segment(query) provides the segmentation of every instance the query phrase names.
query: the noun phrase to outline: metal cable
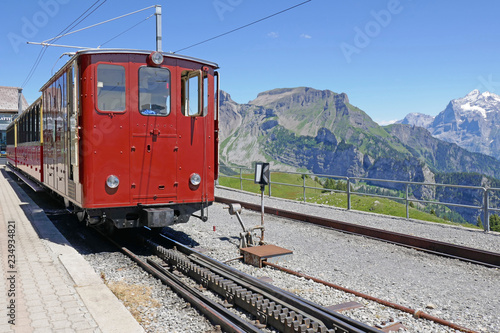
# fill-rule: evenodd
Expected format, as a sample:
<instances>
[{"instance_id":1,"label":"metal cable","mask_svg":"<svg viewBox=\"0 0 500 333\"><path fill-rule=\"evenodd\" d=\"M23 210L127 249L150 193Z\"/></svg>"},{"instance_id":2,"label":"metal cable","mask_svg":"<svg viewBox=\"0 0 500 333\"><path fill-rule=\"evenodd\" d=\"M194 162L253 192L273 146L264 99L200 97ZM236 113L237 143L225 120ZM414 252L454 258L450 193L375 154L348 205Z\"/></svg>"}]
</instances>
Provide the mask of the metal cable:
<instances>
[{"instance_id":1,"label":"metal cable","mask_svg":"<svg viewBox=\"0 0 500 333\"><path fill-rule=\"evenodd\" d=\"M154 16L156 14L153 14L142 20L129 28L123 31L119 34L113 37L107 41L99 45L97 48L99 48L104 45L117 38L123 34L129 31L147 20Z\"/></svg>"},{"instance_id":2,"label":"metal cable","mask_svg":"<svg viewBox=\"0 0 500 333\"><path fill-rule=\"evenodd\" d=\"M62 34L66 31L72 29L82 22L96 10L108 0L103 0L103 2L95 8L83 18L81 18L102 0L98 0L93 4L84 12L76 19L65 28L59 33ZM45 53L47 48L45 45L40 51L28 74L26 78L21 86L23 89L33 76ZM56 40L61 37L55 37L51 40Z\"/></svg>"},{"instance_id":3,"label":"metal cable","mask_svg":"<svg viewBox=\"0 0 500 333\"><path fill-rule=\"evenodd\" d=\"M156 6L150 6L133 12L116 17L87 27L64 34L62 34L53 38L42 42L43 43L54 40L56 40L64 36L65 36L86 30L90 28L98 26L107 23L111 22L118 19L126 17L145 10L155 7ZM100 7L104 2L99 6ZM151 15L152 16L155 14ZM148 19L150 18L149 16Z\"/></svg>"},{"instance_id":4,"label":"metal cable","mask_svg":"<svg viewBox=\"0 0 500 333\"><path fill-rule=\"evenodd\" d=\"M303 2L283 10L268 16L255 21L227 32L221 34L205 40L186 47L185 47L174 52L172 53L176 53L193 47L207 42L221 37L237 31L255 24L275 16L305 4L312 1L313 0L308 0Z\"/></svg>"}]
</instances>

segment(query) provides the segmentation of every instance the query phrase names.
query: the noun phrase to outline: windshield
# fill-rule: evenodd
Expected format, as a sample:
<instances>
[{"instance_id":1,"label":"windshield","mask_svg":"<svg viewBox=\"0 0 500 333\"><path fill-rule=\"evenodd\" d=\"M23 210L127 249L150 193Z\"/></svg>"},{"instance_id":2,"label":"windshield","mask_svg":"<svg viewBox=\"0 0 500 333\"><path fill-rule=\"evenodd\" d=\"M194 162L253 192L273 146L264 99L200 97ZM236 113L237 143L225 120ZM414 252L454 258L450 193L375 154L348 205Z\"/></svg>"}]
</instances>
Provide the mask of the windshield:
<instances>
[{"instance_id":1,"label":"windshield","mask_svg":"<svg viewBox=\"0 0 500 333\"><path fill-rule=\"evenodd\" d=\"M165 68L141 67L139 70L139 110L142 115L157 115L166 116L170 114L170 71Z\"/></svg>"}]
</instances>

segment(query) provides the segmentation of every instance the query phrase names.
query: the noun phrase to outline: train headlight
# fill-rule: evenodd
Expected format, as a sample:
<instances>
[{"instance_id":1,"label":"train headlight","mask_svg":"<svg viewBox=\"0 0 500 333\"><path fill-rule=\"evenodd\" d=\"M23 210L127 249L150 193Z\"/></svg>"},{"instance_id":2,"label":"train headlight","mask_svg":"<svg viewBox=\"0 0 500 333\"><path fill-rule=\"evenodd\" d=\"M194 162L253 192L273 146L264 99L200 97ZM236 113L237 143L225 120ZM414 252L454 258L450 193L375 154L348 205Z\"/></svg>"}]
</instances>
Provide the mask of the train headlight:
<instances>
[{"instance_id":1,"label":"train headlight","mask_svg":"<svg viewBox=\"0 0 500 333\"><path fill-rule=\"evenodd\" d=\"M149 56L150 59L153 64L158 66L158 65L162 64L164 59L163 55L159 52L155 51L156 52L152 52Z\"/></svg>"},{"instance_id":2,"label":"train headlight","mask_svg":"<svg viewBox=\"0 0 500 333\"><path fill-rule=\"evenodd\" d=\"M114 189L118 187L119 185L119 179L118 177L114 175L110 175L106 180L106 184L109 188Z\"/></svg>"},{"instance_id":3,"label":"train headlight","mask_svg":"<svg viewBox=\"0 0 500 333\"><path fill-rule=\"evenodd\" d=\"M194 186L198 186L201 182L201 176L199 174L195 173L192 173L190 177L190 183Z\"/></svg>"}]
</instances>

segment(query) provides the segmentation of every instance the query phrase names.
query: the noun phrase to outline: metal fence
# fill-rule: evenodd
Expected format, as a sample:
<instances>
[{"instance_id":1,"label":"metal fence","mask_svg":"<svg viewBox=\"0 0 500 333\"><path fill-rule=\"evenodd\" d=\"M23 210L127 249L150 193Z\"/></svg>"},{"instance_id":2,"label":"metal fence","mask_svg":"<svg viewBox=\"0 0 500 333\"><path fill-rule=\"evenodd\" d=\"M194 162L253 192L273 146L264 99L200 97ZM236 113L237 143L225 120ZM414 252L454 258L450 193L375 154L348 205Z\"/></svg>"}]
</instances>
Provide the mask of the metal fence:
<instances>
[{"instance_id":1,"label":"metal fence","mask_svg":"<svg viewBox=\"0 0 500 333\"><path fill-rule=\"evenodd\" d=\"M491 207L491 193L496 192L500 196L500 188L492 188L476 186L457 185L436 183L413 182L357 177L352 177L329 175L279 171L280 174L300 175L303 180L303 185L275 182L272 181L272 171L268 188L268 194L271 198L273 185L296 187L302 188L304 203L307 200L306 189L318 190L339 193L345 193L347 196L347 210L351 210L351 199L353 195L376 197L394 200L404 201L406 208L406 218L409 219L409 210L411 202L436 205L458 207L481 210L484 221L483 224L484 231L490 231L490 223L489 218L492 213L500 212L500 208ZM440 187L445 188L454 188L472 190L476 190L481 193L482 201L481 205L468 205L450 202L434 201L412 198L409 193L410 186L427 186L436 188ZM400 197L361 192L354 190L354 185L360 181L372 183L385 183L400 184L403 188L404 197ZM313 177L340 180L346 181L346 190L330 189L322 187L314 187L306 185L306 177ZM253 173L254 169L241 167L232 169L239 169L239 175L235 176L225 175L220 173L218 178L226 178L239 179L240 189L243 190L243 181L253 182L254 178L244 178L243 170Z\"/></svg>"}]
</instances>

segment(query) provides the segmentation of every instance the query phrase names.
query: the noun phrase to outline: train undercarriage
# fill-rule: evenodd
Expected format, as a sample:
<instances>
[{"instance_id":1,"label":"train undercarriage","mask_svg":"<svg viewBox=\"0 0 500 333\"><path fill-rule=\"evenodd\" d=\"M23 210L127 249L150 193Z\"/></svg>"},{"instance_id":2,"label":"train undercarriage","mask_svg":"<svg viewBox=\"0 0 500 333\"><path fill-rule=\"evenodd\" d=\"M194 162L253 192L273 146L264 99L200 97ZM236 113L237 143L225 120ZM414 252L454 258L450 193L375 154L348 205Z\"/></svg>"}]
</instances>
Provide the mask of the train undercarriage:
<instances>
[{"instance_id":1,"label":"train undercarriage","mask_svg":"<svg viewBox=\"0 0 500 333\"><path fill-rule=\"evenodd\" d=\"M192 215L204 221L207 220L206 210L211 203L210 201L205 203L182 204L168 205L140 205L132 207L124 207L93 209L84 209L75 207L74 211L79 221L84 222L88 225L96 226L99 225L110 224L118 229L135 228L145 226L151 228L160 228L179 223L187 223ZM201 211L200 215L195 215L196 211Z\"/></svg>"}]
</instances>

